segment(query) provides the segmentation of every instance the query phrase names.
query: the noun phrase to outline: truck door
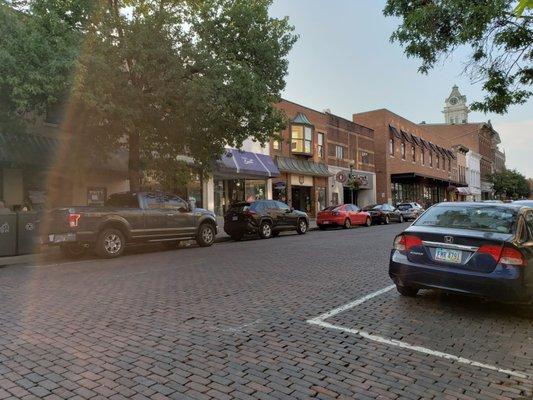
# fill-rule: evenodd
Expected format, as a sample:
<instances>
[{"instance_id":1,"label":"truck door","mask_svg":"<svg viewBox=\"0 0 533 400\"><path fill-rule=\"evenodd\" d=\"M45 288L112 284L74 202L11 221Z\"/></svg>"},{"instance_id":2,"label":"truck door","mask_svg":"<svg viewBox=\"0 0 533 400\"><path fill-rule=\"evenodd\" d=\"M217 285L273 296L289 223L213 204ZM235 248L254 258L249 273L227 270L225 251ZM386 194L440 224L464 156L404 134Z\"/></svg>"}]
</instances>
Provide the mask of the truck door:
<instances>
[{"instance_id":1,"label":"truck door","mask_svg":"<svg viewBox=\"0 0 533 400\"><path fill-rule=\"evenodd\" d=\"M163 194L155 193L147 193L142 195L142 199L144 212L144 229L142 237L146 240L156 240L170 236L167 227L166 221L167 217L164 205L164 199Z\"/></svg>"},{"instance_id":2,"label":"truck door","mask_svg":"<svg viewBox=\"0 0 533 400\"><path fill-rule=\"evenodd\" d=\"M184 200L177 196L171 195L164 195L164 206L166 214L166 226L169 234L179 238L186 237L194 237L196 232L196 228L194 212Z\"/></svg>"}]
</instances>

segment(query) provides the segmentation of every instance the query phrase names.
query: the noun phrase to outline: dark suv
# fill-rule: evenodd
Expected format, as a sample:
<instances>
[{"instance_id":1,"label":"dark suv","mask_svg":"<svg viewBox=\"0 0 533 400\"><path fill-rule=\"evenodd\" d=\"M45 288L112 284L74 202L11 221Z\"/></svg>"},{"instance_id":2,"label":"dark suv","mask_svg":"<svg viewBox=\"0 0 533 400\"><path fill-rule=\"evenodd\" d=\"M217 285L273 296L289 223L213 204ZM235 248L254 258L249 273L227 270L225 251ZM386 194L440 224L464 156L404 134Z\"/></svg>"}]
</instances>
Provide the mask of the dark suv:
<instances>
[{"instance_id":1,"label":"dark suv","mask_svg":"<svg viewBox=\"0 0 533 400\"><path fill-rule=\"evenodd\" d=\"M241 240L245 234L257 234L262 238L266 239L274 236L278 236L281 231L288 230L295 230L300 234L305 234L309 226L309 219L306 213L293 209L286 204L278 201L270 200L258 200L252 203L246 202L235 203L231 205L224 218L224 231L234 240Z\"/></svg>"}]
</instances>

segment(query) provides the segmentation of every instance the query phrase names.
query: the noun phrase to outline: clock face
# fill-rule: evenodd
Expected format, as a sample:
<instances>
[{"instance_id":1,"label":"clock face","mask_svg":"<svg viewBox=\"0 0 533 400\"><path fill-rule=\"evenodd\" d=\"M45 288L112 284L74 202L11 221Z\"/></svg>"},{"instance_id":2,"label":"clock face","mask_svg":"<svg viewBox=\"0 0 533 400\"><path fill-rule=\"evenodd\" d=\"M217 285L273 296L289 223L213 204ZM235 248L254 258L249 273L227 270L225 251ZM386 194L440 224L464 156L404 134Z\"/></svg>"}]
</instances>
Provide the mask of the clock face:
<instances>
[{"instance_id":1,"label":"clock face","mask_svg":"<svg viewBox=\"0 0 533 400\"><path fill-rule=\"evenodd\" d=\"M450 104L455 105L456 105L458 101L456 97L452 97L450 100Z\"/></svg>"}]
</instances>

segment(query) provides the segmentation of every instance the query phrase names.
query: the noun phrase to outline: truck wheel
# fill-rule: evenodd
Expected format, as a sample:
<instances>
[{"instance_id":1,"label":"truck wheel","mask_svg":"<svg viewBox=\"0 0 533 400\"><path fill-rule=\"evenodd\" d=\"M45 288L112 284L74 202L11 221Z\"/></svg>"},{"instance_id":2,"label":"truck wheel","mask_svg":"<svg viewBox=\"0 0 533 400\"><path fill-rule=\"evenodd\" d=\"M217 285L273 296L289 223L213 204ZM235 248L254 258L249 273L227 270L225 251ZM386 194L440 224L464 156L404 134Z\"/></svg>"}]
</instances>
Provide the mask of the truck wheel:
<instances>
[{"instance_id":1,"label":"truck wheel","mask_svg":"<svg viewBox=\"0 0 533 400\"><path fill-rule=\"evenodd\" d=\"M75 259L80 258L87 253L87 247L83 246L78 243L65 243L60 246L60 250L64 257L71 259Z\"/></svg>"},{"instance_id":2,"label":"truck wheel","mask_svg":"<svg viewBox=\"0 0 533 400\"><path fill-rule=\"evenodd\" d=\"M215 241L215 237L216 235L214 227L211 223L203 223L199 228L196 240L199 246L204 247L208 247L212 245Z\"/></svg>"},{"instance_id":3,"label":"truck wheel","mask_svg":"<svg viewBox=\"0 0 533 400\"><path fill-rule=\"evenodd\" d=\"M99 235L96 244L96 252L99 257L106 258L112 258L119 257L123 253L125 246L125 237L123 233L119 230L114 228L107 228L102 231Z\"/></svg>"}]
</instances>

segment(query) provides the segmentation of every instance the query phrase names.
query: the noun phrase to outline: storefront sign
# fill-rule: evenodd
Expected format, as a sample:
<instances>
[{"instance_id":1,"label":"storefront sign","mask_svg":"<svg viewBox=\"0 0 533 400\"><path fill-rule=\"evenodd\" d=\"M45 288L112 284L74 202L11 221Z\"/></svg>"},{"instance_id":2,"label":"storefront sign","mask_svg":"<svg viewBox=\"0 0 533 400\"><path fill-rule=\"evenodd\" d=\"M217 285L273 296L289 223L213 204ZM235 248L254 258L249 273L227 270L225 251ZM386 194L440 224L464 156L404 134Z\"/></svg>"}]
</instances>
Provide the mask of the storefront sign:
<instances>
[{"instance_id":1,"label":"storefront sign","mask_svg":"<svg viewBox=\"0 0 533 400\"><path fill-rule=\"evenodd\" d=\"M354 179L356 179L359 183L359 187L362 189L369 189L370 187L369 180L367 175L359 174L355 173L357 174L354 174Z\"/></svg>"},{"instance_id":2,"label":"storefront sign","mask_svg":"<svg viewBox=\"0 0 533 400\"><path fill-rule=\"evenodd\" d=\"M338 171L336 175L336 181L340 183L346 183L348 178L346 173L343 171Z\"/></svg>"},{"instance_id":3,"label":"storefront sign","mask_svg":"<svg viewBox=\"0 0 533 400\"><path fill-rule=\"evenodd\" d=\"M305 181L305 176L301 175L301 177L300 175L298 179L299 179L300 186L301 185L303 185Z\"/></svg>"},{"instance_id":4,"label":"storefront sign","mask_svg":"<svg viewBox=\"0 0 533 400\"><path fill-rule=\"evenodd\" d=\"M104 205L104 203L107 197L107 189L104 187L88 187L87 190L87 205L93 206L97 205L99 206Z\"/></svg>"},{"instance_id":5,"label":"storefront sign","mask_svg":"<svg viewBox=\"0 0 533 400\"><path fill-rule=\"evenodd\" d=\"M307 186L312 187L313 185L313 178L312 176L300 175L291 175L290 177L290 181L292 186Z\"/></svg>"},{"instance_id":6,"label":"storefront sign","mask_svg":"<svg viewBox=\"0 0 533 400\"><path fill-rule=\"evenodd\" d=\"M286 188L286 183L284 182L276 182L275 184L274 182L273 188L279 190L285 190Z\"/></svg>"}]
</instances>

